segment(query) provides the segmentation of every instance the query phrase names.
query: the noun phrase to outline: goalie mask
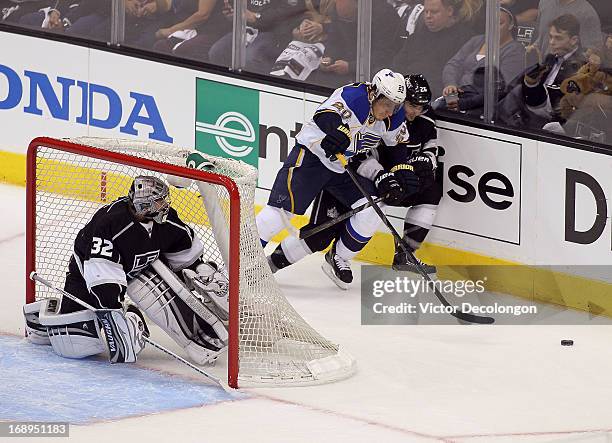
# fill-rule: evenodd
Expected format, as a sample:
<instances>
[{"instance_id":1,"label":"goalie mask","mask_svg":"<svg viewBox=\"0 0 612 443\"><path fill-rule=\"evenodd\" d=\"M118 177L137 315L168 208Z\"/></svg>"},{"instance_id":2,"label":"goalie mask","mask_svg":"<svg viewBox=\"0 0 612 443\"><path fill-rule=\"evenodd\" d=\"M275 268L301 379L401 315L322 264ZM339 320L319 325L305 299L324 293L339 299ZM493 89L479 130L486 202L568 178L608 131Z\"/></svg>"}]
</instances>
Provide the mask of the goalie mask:
<instances>
[{"instance_id":1,"label":"goalie mask","mask_svg":"<svg viewBox=\"0 0 612 443\"><path fill-rule=\"evenodd\" d=\"M160 179L152 176L137 176L129 189L128 197L132 204L135 214L158 223L165 223L170 207L169 187Z\"/></svg>"}]
</instances>

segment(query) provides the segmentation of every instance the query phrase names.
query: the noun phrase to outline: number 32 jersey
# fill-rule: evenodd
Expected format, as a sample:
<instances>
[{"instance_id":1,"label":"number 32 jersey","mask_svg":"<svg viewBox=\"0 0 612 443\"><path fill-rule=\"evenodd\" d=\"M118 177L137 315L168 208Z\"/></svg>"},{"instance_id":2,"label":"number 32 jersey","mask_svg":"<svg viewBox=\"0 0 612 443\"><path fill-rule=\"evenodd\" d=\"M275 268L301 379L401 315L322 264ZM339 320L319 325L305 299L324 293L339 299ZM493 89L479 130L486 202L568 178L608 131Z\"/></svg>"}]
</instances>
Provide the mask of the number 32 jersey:
<instances>
[{"instance_id":1,"label":"number 32 jersey","mask_svg":"<svg viewBox=\"0 0 612 443\"><path fill-rule=\"evenodd\" d=\"M178 216L177 211L170 207L166 223L159 224L152 221L145 223L136 221L129 207L129 201L125 196L98 210L91 219L78 233L74 245L75 259L89 290L96 285L116 283L126 287L128 281L137 275L158 258L163 258L170 268L176 271L191 265L201 256L204 248L202 243L194 233L193 229L186 225Z\"/></svg>"}]
</instances>

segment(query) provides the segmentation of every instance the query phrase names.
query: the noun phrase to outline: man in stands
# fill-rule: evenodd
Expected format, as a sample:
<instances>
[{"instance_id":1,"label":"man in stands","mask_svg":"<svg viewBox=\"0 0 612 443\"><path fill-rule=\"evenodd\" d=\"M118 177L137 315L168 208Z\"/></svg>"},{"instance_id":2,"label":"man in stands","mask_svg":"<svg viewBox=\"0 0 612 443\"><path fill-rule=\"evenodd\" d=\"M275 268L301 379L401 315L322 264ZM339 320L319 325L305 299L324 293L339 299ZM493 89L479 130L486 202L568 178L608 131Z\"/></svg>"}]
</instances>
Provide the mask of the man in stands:
<instances>
[{"instance_id":1,"label":"man in stands","mask_svg":"<svg viewBox=\"0 0 612 443\"><path fill-rule=\"evenodd\" d=\"M267 73L277 57L291 39L292 29L299 23L304 11L304 5L296 0L270 0L266 2L259 0L248 0L246 14L246 28L247 40L245 70L254 72ZM233 33L229 32L213 45L209 52L209 59L211 63L226 66L231 65ZM234 11L232 6L228 6L223 12L227 19L231 21L233 19Z\"/></svg>"},{"instance_id":2,"label":"man in stands","mask_svg":"<svg viewBox=\"0 0 612 443\"><path fill-rule=\"evenodd\" d=\"M560 86L565 79L575 74L586 62L580 42L580 33L581 25L573 15L567 14L558 17L550 23L548 31L548 46L550 50L543 61L529 67L518 85L512 87L510 92L500 103L498 107L500 120L506 125L521 127L541 128L549 122L560 122L559 109L559 104L563 95ZM528 47L527 57L531 54L536 53L538 59L542 59L536 46Z\"/></svg>"},{"instance_id":3,"label":"man in stands","mask_svg":"<svg viewBox=\"0 0 612 443\"><path fill-rule=\"evenodd\" d=\"M409 36L400 50L393 59L392 68L402 72L413 73L421 73L427 78L433 94L437 97L441 94L443 88L442 71L447 62L474 33L470 28L460 17L459 2L451 0L424 0L424 11L420 15L414 33Z\"/></svg>"},{"instance_id":4,"label":"man in stands","mask_svg":"<svg viewBox=\"0 0 612 443\"><path fill-rule=\"evenodd\" d=\"M558 17L565 15L571 15L576 19L579 24L579 40L584 48L589 48L600 50L603 45L602 31L600 18L595 10L587 0L541 0L539 4L538 17L538 39L535 44L538 48L541 54L554 53L551 42L549 32L551 22Z\"/></svg>"}]
</instances>

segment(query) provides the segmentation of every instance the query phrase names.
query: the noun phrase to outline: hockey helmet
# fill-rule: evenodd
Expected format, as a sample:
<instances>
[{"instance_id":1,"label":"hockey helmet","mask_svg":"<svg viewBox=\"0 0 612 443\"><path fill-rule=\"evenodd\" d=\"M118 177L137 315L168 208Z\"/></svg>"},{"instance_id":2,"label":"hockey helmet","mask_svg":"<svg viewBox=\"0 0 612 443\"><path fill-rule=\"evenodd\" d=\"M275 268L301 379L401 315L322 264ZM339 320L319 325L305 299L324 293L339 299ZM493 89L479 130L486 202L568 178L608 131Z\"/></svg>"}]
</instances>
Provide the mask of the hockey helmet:
<instances>
[{"instance_id":1,"label":"hockey helmet","mask_svg":"<svg viewBox=\"0 0 612 443\"><path fill-rule=\"evenodd\" d=\"M432 97L430 86L424 76L420 74L410 74L405 78L406 88L406 101L415 106L420 106L426 109L430 104Z\"/></svg>"},{"instance_id":2,"label":"hockey helmet","mask_svg":"<svg viewBox=\"0 0 612 443\"><path fill-rule=\"evenodd\" d=\"M135 214L158 223L165 223L170 207L169 187L160 179L153 176L137 176L134 180L129 190L128 197L134 210Z\"/></svg>"},{"instance_id":3,"label":"hockey helmet","mask_svg":"<svg viewBox=\"0 0 612 443\"><path fill-rule=\"evenodd\" d=\"M395 72L389 69L382 69L373 76L372 84L374 91L374 99L378 98L382 96L388 99L399 108L402 105L406 98L406 87L403 75Z\"/></svg>"}]
</instances>

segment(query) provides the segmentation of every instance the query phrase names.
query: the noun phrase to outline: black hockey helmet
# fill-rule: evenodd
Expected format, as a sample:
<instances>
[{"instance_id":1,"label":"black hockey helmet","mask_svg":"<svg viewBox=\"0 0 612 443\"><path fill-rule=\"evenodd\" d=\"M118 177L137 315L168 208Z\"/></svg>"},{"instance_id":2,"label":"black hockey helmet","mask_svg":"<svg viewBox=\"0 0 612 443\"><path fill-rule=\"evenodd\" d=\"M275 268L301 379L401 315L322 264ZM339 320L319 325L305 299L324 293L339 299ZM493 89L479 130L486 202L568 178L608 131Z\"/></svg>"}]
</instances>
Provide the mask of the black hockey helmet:
<instances>
[{"instance_id":1,"label":"black hockey helmet","mask_svg":"<svg viewBox=\"0 0 612 443\"><path fill-rule=\"evenodd\" d=\"M406 87L406 101L415 106L421 106L425 109L429 107L432 97L430 86L424 76L420 74L410 74L405 77Z\"/></svg>"}]
</instances>

